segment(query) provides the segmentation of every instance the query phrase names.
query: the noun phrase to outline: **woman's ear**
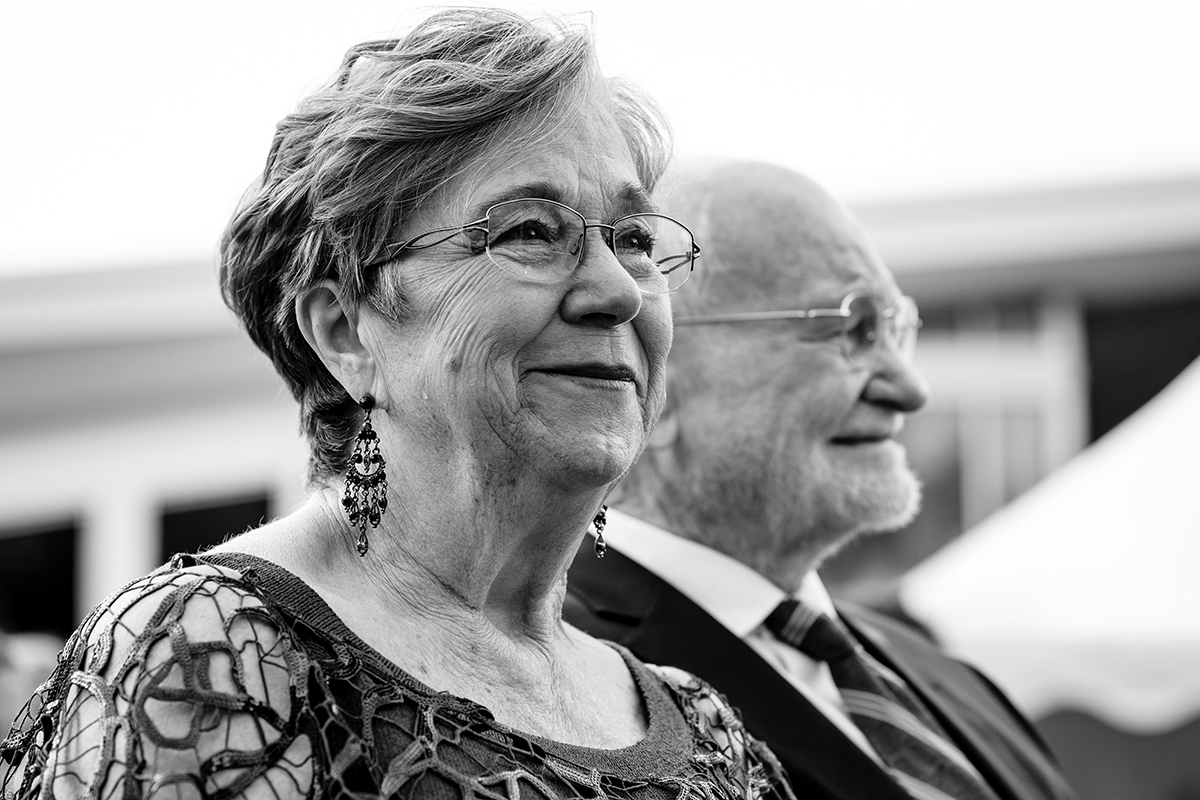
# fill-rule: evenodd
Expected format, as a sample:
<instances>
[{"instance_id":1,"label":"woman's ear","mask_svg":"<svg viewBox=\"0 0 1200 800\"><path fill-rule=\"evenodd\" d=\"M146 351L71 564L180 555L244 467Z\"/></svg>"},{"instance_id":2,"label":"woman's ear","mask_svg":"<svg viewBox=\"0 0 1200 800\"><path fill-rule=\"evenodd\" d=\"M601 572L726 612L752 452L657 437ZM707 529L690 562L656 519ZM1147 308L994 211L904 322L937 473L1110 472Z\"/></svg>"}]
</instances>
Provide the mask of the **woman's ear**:
<instances>
[{"instance_id":1,"label":"woman's ear","mask_svg":"<svg viewBox=\"0 0 1200 800\"><path fill-rule=\"evenodd\" d=\"M295 311L300 330L306 341L333 376L345 387L352 397L357 397L364 388L372 386L375 361L360 335L358 309L344 302L336 283L331 280L323 280L303 291L296 300Z\"/></svg>"}]
</instances>

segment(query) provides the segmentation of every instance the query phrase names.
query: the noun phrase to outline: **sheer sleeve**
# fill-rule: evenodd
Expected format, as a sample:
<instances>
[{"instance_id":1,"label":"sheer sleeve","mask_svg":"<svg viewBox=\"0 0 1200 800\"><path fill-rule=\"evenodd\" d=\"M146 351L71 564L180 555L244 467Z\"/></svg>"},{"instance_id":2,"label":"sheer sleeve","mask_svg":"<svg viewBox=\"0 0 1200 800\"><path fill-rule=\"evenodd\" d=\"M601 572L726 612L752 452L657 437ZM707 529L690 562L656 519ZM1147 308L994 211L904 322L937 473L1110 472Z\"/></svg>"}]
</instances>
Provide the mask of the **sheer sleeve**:
<instances>
[{"instance_id":1,"label":"sheer sleeve","mask_svg":"<svg viewBox=\"0 0 1200 800\"><path fill-rule=\"evenodd\" d=\"M725 783L736 788L738 796L755 800L796 800L779 761L766 745L747 732L738 713L717 690L691 673L669 666L647 665L676 698L692 733L696 746L695 760L721 772Z\"/></svg>"},{"instance_id":2,"label":"sheer sleeve","mask_svg":"<svg viewBox=\"0 0 1200 800\"><path fill-rule=\"evenodd\" d=\"M51 676L39 688L0 747L1 800L71 800L78 798L181 800L414 797L442 800L615 797L621 800L670 800L676 798L791 800L775 757L746 733L734 710L710 686L677 669L636 667L635 675L645 675L654 736L624 750L600 751L533 738L500 726L484 706L424 686L357 640L306 585L278 568L243 555L227 565L220 556L201 561L185 557L122 589L94 610L68 641Z\"/></svg>"},{"instance_id":3,"label":"sheer sleeve","mask_svg":"<svg viewBox=\"0 0 1200 800\"><path fill-rule=\"evenodd\" d=\"M95 609L68 641L51 676L39 688L0 747L0 761L5 769L2 798L196 798L255 797L278 798L312 797L314 784L313 747L302 723L303 683L292 678L302 673L303 654L294 649L284 628L238 574L205 563L181 569L166 567L125 587Z\"/></svg>"}]
</instances>

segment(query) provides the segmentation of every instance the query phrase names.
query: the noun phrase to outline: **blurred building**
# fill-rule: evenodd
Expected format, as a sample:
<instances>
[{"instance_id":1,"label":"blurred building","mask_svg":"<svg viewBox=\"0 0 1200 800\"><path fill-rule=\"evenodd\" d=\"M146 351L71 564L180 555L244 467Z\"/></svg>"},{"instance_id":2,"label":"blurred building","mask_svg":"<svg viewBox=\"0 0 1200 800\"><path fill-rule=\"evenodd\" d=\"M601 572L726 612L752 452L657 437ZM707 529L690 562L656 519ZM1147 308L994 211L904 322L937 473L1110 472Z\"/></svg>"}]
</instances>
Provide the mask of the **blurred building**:
<instances>
[{"instance_id":1,"label":"blurred building","mask_svg":"<svg viewBox=\"0 0 1200 800\"><path fill-rule=\"evenodd\" d=\"M289 508L300 499L306 452L298 438L295 405L265 358L258 353L221 302L212 264L166 264L151 268L113 268L0 279L0 628L68 634L85 611L126 582L161 564L170 553L211 543Z\"/></svg>"},{"instance_id":2,"label":"blurred building","mask_svg":"<svg viewBox=\"0 0 1200 800\"><path fill-rule=\"evenodd\" d=\"M923 322L916 359L933 387L928 407L909 419L904 435L912 462L926 485L925 505L917 521L900 535L862 539L825 569L825 578L841 596L887 609L894 604L896 581L907 569L1020 494L1137 409L1200 356L1200 178L856 207L856 211L905 292L917 297Z\"/></svg>"},{"instance_id":3,"label":"blurred building","mask_svg":"<svg viewBox=\"0 0 1200 800\"><path fill-rule=\"evenodd\" d=\"M199 547L285 511L301 497L304 461L293 402L264 357L255 350L220 301L213 264L191 263L0 277L0 626L10 630L68 632L85 609L178 550ZM860 206L855 209L905 291L917 297L924 320L917 357L933 388L933 399L904 432L912 459L927 484L928 501L920 519L903 535L871 539L830 565L828 578L843 595L886 606L897 575L1017 495L1141 405L1200 353L1200 178L1124 185Z\"/></svg>"},{"instance_id":4,"label":"blurred building","mask_svg":"<svg viewBox=\"0 0 1200 800\"><path fill-rule=\"evenodd\" d=\"M0 627L68 632L84 610L177 550L198 547L285 511L301 497L304 459L293 402L264 357L255 350L220 301L212 264L194 263L0 277ZM897 575L1020 493L1136 409L1200 354L1200 178L1098 187L859 206L855 209L905 291L917 297L924 322L917 357L933 388L933 399L904 432L912 459L926 483L928 499L921 517L906 534L869 540L830 565L828 578L844 596L886 606Z\"/></svg>"},{"instance_id":5,"label":"blurred building","mask_svg":"<svg viewBox=\"0 0 1200 800\"><path fill-rule=\"evenodd\" d=\"M990 529L993 556L967 563L944 552L938 560L959 586L994 588L989 599L1024 635L1005 639L979 607L956 616L973 636L997 642L990 657L948 639L996 677L1014 677L1000 666L1019 663L1030 675L1056 674L1073 689L1039 704L1019 681L1004 687L1032 712L1082 800L1182 800L1200 797L1200 709L1181 703L1152 719L1149 701L1121 717L1107 712L1118 696L1136 705L1139 683L1146 697L1178 696L1195 670L1195 623L1182 625L1189 635L1154 637L1164 618L1196 615L1194 585L1156 585L1195 572L1194 547L1186 542L1197 520L1188 499L1200 482L1193 426L1150 420L1169 458L1119 466L1137 479L1118 484L1090 479L1068 498L1057 480L1042 484L1062 512L1049 521L1046 503L1017 503L1029 513L1019 519L993 513L1123 421L1200 357L1200 182L1194 179L1054 192L859 208L860 215L907 292L917 296L925 322L917 355L935 393L928 409L912 418L906 432L911 460L926 483L925 507L915 523L900 534L864 539L826 567L824 574L834 593L903 614L894 594L901 574L965 530L971 532L954 552L976 548ZM1037 625L1066 617L1069 606L1095 608L1104 637L1086 628L1039 643ZM937 623L986 593L942 591L938 613L921 617L949 636ZM1116 448L1148 428L1123 428L1087 455L1142 452L1146 447ZM1038 581L1072 600L1036 603ZM1069 665L1050 653L1055 646L1086 657ZM1131 624L1118 629L1111 607L1123 608ZM1097 557L1122 565L1103 573L1091 563ZM1080 458L1054 478L1082 474ZM1157 605L1163 596L1185 599L1167 607ZM1156 474L1171 477L1146 489ZM1167 521L1168 508L1186 512Z\"/></svg>"},{"instance_id":6,"label":"blurred building","mask_svg":"<svg viewBox=\"0 0 1200 800\"><path fill-rule=\"evenodd\" d=\"M1151 401L1033 488L906 573L899 584L903 608L929 627L952 653L984 669L1039 726L1073 776L1081 797L1090 800L1178 800L1200 797L1200 580L1200 517L1194 510L1200 473L1200 363L1199 358Z\"/></svg>"},{"instance_id":7,"label":"blurred building","mask_svg":"<svg viewBox=\"0 0 1200 800\"><path fill-rule=\"evenodd\" d=\"M86 610L127 581L153 568L173 552L196 549L287 511L301 499L305 459L294 404L269 364L240 331L219 299L214 267L207 262L0 277L0 630L67 634ZM929 408L911 419L905 435L913 464L926 482L927 506L904 534L868 539L827 567L826 578L839 595L887 608L899 574L1040 480L1151 397L1200 354L1200 178L1037 192L865 205L855 209L904 289L917 298L924 321L917 357L934 390Z\"/></svg>"}]
</instances>

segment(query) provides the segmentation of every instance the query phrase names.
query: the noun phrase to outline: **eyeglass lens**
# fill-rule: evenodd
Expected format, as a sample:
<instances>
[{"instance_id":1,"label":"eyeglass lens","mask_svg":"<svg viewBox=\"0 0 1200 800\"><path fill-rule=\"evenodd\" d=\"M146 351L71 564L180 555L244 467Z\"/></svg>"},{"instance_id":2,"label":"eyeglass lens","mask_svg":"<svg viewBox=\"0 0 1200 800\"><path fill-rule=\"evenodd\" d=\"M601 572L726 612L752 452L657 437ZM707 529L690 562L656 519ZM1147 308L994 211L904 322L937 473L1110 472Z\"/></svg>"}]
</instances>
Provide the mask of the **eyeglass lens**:
<instances>
[{"instance_id":1,"label":"eyeglass lens","mask_svg":"<svg viewBox=\"0 0 1200 800\"><path fill-rule=\"evenodd\" d=\"M860 295L850 300L848 316L844 318L842 341L845 357L853 363L860 365L871 363L877 355L877 348L882 346L881 338L887 338L903 357L911 358L915 350L918 316L915 303L910 297L902 297L889 309L880 309L878 302L868 295Z\"/></svg>"},{"instance_id":2,"label":"eyeglass lens","mask_svg":"<svg viewBox=\"0 0 1200 800\"><path fill-rule=\"evenodd\" d=\"M611 225L590 225L574 210L550 201L524 199L503 202L488 211L486 248L491 261L503 269L526 279L540 281L558 280L571 272L582 260L587 227L599 227L605 242L625 269L645 292L664 293L676 289L685 282L691 270L693 258L693 236L682 224L666 216L648 213L626 217Z\"/></svg>"}]
</instances>

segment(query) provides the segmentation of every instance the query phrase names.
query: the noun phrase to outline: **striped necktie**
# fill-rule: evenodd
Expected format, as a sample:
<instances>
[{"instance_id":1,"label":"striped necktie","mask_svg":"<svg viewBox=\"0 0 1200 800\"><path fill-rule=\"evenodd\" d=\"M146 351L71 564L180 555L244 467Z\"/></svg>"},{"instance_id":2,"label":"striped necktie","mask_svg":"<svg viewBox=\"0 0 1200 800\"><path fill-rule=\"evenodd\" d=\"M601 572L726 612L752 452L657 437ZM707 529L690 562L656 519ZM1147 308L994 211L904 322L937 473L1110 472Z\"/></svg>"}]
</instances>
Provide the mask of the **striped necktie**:
<instances>
[{"instance_id":1,"label":"striped necktie","mask_svg":"<svg viewBox=\"0 0 1200 800\"><path fill-rule=\"evenodd\" d=\"M894 779L911 795L919 800L996 800L996 796L964 754L949 740L941 726L925 706L900 677L867 653L843 624L792 599L782 602L765 621L766 627L780 639L814 659L826 663L842 696L851 720L862 730Z\"/></svg>"}]
</instances>

